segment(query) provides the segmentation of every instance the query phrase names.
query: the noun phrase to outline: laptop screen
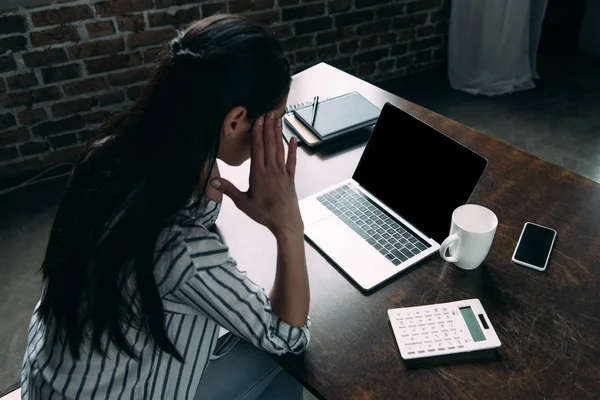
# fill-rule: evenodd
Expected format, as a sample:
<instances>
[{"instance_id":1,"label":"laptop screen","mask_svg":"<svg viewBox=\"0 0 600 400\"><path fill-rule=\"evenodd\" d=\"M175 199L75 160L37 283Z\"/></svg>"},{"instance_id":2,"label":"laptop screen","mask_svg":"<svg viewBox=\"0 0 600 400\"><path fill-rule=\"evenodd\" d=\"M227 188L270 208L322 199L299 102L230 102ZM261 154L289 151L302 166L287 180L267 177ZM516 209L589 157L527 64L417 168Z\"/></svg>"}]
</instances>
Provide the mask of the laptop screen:
<instances>
[{"instance_id":1,"label":"laptop screen","mask_svg":"<svg viewBox=\"0 0 600 400\"><path fill-rule=\"evenodd\" d=\"M440 243L449 235L452 213L455 208L467 203L487 164L486 159L416 118L389 103L384 106L378 121L354 173L353 179L402 217L428 236Z\"/></svg>"}]
</instances>

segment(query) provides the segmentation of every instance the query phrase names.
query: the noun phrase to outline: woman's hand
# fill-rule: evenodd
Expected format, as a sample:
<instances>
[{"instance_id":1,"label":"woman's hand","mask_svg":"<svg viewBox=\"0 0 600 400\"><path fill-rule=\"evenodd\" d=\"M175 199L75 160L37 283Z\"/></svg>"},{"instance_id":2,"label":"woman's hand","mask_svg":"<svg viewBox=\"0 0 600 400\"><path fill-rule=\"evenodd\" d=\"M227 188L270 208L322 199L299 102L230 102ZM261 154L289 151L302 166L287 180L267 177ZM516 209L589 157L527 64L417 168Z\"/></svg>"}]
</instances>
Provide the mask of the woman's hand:
<instances>
[{"instance_id":1,"label":"woman's hand","mask_svg":"<svg viewBox=\"0 0 600 400\"><path fill-rule=\"evenodd\" d=\"M206 189L205 195L210 199L217 202L222 202L223 194L219 191L214 188L210 185ZM208 175L208 168L210 165L210 161L206 163L205 171L205 175L203 176L209 175L208 181L211 181L216 178L220 178L220 173L217 162L215 161L212 170Z\"/></svg>"},{"instance_id":2,"label":"woman's hand","mask_svg":"<svg viewBox=\"0 0 600 400\"><path fill-rule=\"evenodd\" d=\"M278 238L291 234L302 234L303 228L294 181L296 162L297 139L293 137L290 143L286 162L282 134L282 122L280 118L275 118L272 112L265 117L260 117L254 124L252 131L252 145L249 189L246 193L240 191L230 182L221 178L211 180L212 186L231 198L238 208L255 221L265 226Z\"/></svg>"}]
</instances>

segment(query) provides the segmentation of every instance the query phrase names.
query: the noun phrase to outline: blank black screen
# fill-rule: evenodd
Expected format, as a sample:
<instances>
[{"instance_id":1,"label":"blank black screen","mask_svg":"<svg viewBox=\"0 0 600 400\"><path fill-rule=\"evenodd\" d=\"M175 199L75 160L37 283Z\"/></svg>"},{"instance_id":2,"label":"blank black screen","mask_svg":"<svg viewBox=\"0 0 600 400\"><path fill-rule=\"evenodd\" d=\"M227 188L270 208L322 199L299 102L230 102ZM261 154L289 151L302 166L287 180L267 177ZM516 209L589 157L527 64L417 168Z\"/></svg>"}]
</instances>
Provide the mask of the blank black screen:
<instances>
[{"instance_id":1,"label":"blank black screen","mask_svg":"<svg viewBox=\"0 0 600 400\"><path fill-rule=\"evenodd\" d=\"M440 243L448 236L453 210L461 205L466 204L487 164L486 159L407 113L388 103L384 107L355 172L352 178L355 180L397 213L424 233Z\"/></svg>"},{"instance_id":2,"label":"blank black screen","mask_svg":"<svg viewBox=\"0 0 600 400\"><path fill-rule=\"evenodd\" d=\"M516 252L514 258L518 260L537 267L540 268L544 268L554 239L555 233L553 230L537 225L528 223L525 227Z\"/></svg>"}]
</instances>

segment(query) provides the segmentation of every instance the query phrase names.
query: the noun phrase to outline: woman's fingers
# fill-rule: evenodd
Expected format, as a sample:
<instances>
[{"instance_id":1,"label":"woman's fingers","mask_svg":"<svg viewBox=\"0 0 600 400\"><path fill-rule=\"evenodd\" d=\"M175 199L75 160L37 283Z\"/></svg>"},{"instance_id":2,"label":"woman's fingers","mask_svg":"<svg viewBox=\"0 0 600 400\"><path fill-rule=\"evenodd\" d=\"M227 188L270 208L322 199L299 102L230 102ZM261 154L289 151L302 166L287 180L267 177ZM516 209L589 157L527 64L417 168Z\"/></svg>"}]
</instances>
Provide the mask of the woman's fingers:
<instances>
[{"instance_id":1,"label":"woman's fingers","mask_svg":"<svg viewBox=\"0 0 600 400\"><path fill-rule=\"evenodd\" d=\"M264 168L265 163L264 152L263 132L264 124L264 116L260 116L255 122L252 129L252 137L251 160L251 165L254 167L259 167Z\"/></svg>"},{"instance_id":2,"label":"woman's fingers","mask_svg":"<svg viewBox=\"0 0 600 400\"><path fill-rule=\"evenodd\" d=\"M285 150L283 142L282 125L282 118L275 118L275 127L274 132L276 144L276 152L277 150L276 159L277 164L282 170L286 167L285 158Z\"/></svg>"},{"instance_id":3,"label":"woman's fingers","mask_svg":"<svg viewBox=\"0 0 600 400\"><path fill-rule=\"evenodd\" d=\"M267 166L275 164L276 156L276 143L274 139L274 126L275 122L274 120L273 113L269 113L265 119L263 130L264 150L264 161Z\"/></svg>"},{"instance_id":4,"label":"woman's fingers","mask_svg":"<svg viewBox=\"0 0 600 400\"><path fill-rule=\"evenodd\" d=\"M287 161L286 168L290 177L294 178L295 174L296 165L297 159L297 139L296 137L292 137L289 144Z\"/></svg>"}]
</instances>

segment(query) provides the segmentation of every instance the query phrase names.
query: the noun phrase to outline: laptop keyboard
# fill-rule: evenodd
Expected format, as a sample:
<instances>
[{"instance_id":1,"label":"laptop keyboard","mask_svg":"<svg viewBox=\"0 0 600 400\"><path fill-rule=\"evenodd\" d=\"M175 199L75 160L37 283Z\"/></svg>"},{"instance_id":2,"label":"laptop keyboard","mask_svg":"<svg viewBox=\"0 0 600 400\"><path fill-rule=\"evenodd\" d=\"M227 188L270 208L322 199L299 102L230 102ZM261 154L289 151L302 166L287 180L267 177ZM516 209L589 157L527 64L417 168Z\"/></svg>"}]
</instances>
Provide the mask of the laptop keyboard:
<instances>
[{"instance_id":1,"label":"laptop keyboard","mask_svg":"<svg viewBox=\"0 0 600 400\"><path fill-rule=\"evenodd\" d=\"M320 202L396 266L427 249L429 245L425 244L389 216L372 202L366 196L349 185L345 185L316 198L320 201Z\"/></svg>"}]
</instances>

